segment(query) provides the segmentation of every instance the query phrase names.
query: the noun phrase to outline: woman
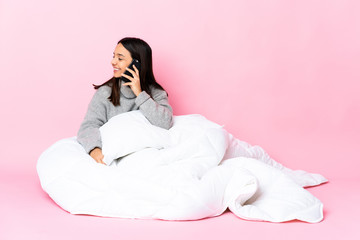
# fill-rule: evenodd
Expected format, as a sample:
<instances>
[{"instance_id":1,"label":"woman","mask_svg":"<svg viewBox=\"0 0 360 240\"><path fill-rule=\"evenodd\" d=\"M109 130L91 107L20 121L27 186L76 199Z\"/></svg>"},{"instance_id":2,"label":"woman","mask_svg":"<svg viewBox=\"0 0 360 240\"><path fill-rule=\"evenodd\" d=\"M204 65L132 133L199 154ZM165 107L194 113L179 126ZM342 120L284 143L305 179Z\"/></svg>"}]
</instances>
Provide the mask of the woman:
<instances>
[{"instance_id":1,"label":"woman","mask_svg":"<svg viewBox=\"0 0 360 240\"><path fill-rule=\"evenodd\" d=\"M88 107L88 110L78 132L77 137L78 141L96 162L104 164L103 160L101 136L99 128L115 115L135 110L140 110L151 124L167 129L171 128L172 122L172 109L168 101L168 96L166 92L155 80L152 67L152 51L149 45L143 40L136 38L125 38L119 41L115 49L111 63L114 70L114 74L112 78L106 82L100 85L94 85L96 91ZM140 60L140 71L133 64L134 70L128 68L133 59ZM124 74L127 69L132 75ZM128 82L121 79L122 76L129 80Z\"/></svg>"}]
</instances>

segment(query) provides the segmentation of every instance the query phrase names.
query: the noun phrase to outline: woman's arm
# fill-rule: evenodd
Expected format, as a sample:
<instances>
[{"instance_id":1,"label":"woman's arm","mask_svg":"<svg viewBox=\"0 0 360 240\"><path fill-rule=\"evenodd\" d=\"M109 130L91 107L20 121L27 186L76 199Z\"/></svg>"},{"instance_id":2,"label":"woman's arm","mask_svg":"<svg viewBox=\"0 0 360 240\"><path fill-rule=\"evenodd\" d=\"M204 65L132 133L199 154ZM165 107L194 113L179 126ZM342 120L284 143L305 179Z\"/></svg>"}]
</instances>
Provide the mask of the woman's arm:
<instances>
[{"instance_id":1,"label":"woman's arm","mask_svg":"<svg viewBox=\"0 0 360 240\"><path fill-rule=\"evenodd\" d=\"M95 93L90 103L89 104L87 112L78 132L77 137L78 142L82 145L87 153L90 153L93 149L97 148L101 149L102 147L101 137L99 129L106 121L106 107L105 102L106 96L104 93L103 89L99 88Z\"/></svg>"},{"instance_id":2,"label":"woman's arm","mask_svg":"<svg viewBox=\"0 0 360 240\"><path fill-rule=\"evenodd\" d=\"M152 99L144 90L139 94L135 100L136 104L144 115L149 121L151 123L159 127L167 129L171 128L173 119L173 112L172 108L169 104L167 94L164 90L157 89L153 89L152 93L153 97Z\"/></svg>"}]
</instances>

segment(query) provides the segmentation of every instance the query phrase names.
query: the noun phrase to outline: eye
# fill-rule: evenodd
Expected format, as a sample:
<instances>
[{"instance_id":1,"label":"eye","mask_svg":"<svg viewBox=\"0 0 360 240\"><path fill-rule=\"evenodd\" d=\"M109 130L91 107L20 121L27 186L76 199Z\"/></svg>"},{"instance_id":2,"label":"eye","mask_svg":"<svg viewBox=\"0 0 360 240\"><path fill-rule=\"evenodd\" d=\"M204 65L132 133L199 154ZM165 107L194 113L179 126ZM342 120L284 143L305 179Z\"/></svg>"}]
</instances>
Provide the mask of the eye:
<instances>
[{"instance_id":1,"label":"eye","mask_svg":"<svg viewBox=\"0 0 360 240\"><path fill-rule=\"evenodd\" d=\"M124 59L118 58L119 62L120 61ZM115 55L113 55L112 58L115 58Z\"/></svg>"}]
</instances>

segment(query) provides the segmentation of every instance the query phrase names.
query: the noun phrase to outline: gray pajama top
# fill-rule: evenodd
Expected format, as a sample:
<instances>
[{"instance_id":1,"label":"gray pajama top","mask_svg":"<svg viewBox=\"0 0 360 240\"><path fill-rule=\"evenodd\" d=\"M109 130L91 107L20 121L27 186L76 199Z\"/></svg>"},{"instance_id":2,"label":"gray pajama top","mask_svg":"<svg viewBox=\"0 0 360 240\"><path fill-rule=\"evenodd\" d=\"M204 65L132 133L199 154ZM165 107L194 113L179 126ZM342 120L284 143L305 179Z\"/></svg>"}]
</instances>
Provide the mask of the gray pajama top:
<instances>
[{"instance_id":1,"label":"gray pajama top","mask_svg":"<svg viewBox=\"0 0 360 240\"><path fill-rule=\"evenodd\" d=\"M78 132L77 136L77 140L84 148L87 153L96 147L102 148L101 136L100 133L99 128L104 124L112 117L119 114L135 110L140 110L149 121L152 124L163 128L168 129L172 126L173 116L173 112L172 108L169 104L167 94L165 91L151 87L152 98L143 90L137 97L133 92L129 86L121 86L120 91L120 106L114 106L112 102L108 98L111 93L111 87L106 85L98 88L89 104L87 112Z\"/></svg>"}]
</instances>

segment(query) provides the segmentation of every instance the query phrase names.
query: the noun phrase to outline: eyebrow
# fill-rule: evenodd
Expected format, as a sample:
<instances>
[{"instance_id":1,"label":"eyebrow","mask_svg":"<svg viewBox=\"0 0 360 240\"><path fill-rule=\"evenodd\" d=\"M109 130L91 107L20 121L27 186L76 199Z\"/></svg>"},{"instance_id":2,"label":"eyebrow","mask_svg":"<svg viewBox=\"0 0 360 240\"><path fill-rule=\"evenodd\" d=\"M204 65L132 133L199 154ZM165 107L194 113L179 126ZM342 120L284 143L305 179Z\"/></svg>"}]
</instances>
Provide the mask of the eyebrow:
<instances>
[{"instance_id":1,"label":"eyebrow","mask_svg":"<svg viewBox=\"0 0 360 240\"><path fill-rule=\"evenodd\" d=\"M115 55L119 55L125 57L123 54L118 53ZM113 54L115 54L114 51Z\"/></svg>"}]
</instances>

